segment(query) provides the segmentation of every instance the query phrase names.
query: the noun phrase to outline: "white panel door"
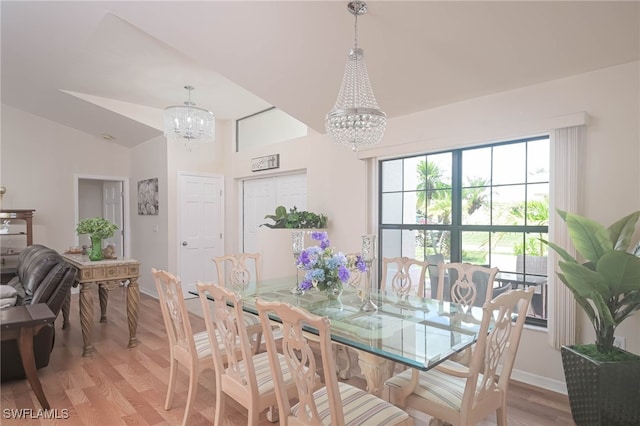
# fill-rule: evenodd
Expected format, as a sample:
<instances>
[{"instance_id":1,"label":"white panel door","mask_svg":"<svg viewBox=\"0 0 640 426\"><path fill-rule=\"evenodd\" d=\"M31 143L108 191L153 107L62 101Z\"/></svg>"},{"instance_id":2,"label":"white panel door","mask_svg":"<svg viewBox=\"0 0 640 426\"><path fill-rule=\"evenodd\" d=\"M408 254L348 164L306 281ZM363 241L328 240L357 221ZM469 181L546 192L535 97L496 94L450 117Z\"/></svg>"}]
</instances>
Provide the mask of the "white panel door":
<instances>
[{"instance_id":1,"label":"white panel door","mask_svg":"<svg viewBox=\"0 0 640 426\"><path fill-rule=\"evenodd\" d=\"M115 248L115 255L118 257L124 257L123 246L124 248L123 239L125 231L123 227L123 196L122 181L103 181L103 217L118 226L118 231L116 231L113 237L106 239L104 245L113 244Z\"/></svg>"},{"instance_id":2,"label":"white panel door","mask_svg":"<svg viewBox=\"0 0 640 426\"><path fill-rule=\"evenodd\" d=\"M276 206L275 178L265 178L263 179L244 180L243 185L243 252L251 252L257 251L256 238L256 233L259 226L267 221L263 217L268 214L273 214Z\"/></svg>"},{"instance_id":3,"label":"white panel door","mask_svg":"<svg viewBox=\"0 0 640 426\"><path fill-rule=\"evenodd\" d=\"M216 273L212 257L224 255L223 224L223 178L218 176L209 176L193 174L179 173L179 215L179 272L185 297L195 297L187 293L190 290L195 290L195 281L215 281Z\"/></svg>"},{"instance_id":4,"label":"white panel door","mask_svg":"<svg viewBox=\"0 0 640 426\"><path fill-rule=\"evenodd\" d=\"M257 252L256 234L258 227L265 222L271 222L264 219L265 215L274 214L276 206L283 205L288 210L295 205L300 210L307 210L307 187L306 173L247 180L243 181L243 252Z\"/></svg>"},{"instance_id":5,"label":"white panel door","mask_svg":"<svg viewBox=\"0 0 640 426\"><path fill-rule=\"evenodd\" d=\"M306 174L296 174L292 175L280 176L275 179L276 187L276 206L281 205L285 206L288 209L294 206L296 206L299 211L307 210L307 183Z\"/></svg>"}]
</instances>

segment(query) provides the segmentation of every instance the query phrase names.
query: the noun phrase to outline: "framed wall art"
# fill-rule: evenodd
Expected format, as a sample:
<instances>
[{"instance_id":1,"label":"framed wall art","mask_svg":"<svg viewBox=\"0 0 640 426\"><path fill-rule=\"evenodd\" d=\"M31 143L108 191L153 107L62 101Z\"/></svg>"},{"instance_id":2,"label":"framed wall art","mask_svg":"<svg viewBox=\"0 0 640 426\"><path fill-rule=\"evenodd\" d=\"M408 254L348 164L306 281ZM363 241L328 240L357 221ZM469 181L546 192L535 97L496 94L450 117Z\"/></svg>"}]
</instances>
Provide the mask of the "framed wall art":
<instances>
[{"instance_id":1,"label":"framed wall art","mask_svg":"<svg viewBox=\"0 0 640 426\"><path fill-rule=\"evenodd\" d=\"M158 177L149 179L138 181L138 215L159 215Z\"/></svg>"}]
</instances>

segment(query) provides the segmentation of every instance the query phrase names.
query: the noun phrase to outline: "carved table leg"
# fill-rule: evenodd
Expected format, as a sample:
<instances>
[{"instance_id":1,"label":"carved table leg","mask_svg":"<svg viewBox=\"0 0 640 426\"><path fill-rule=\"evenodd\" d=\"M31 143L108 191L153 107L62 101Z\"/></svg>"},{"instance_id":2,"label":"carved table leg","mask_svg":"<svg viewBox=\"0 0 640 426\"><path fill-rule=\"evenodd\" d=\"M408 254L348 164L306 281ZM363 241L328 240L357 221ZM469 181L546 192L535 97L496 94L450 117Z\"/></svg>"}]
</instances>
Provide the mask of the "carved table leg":
<instances>
[{"instance_id":1,"label":"carved table leg","mask_svg":"<svg viewBox=\"0 0 640 426\"><path fill-rule=\"evenodd\" d=\"M127 314L130 337L128 347L131 348L137 346L137 339L136 335L137 331L139 300L139 286L137 281L137 277L132 277L127 287Z\"/></svg>"},{"instance_id":2,"label":"carved table leg","mask_svg":"<svg viewBox=\"0 0 640 426\"><path fill-rule=\"evenodd\" d=\"M101 314L100 321L101 323L105 323L107 322L107 318L106 314L108 298L108 289L106 288L105 283L99 283L99 298Z\"/></svg>"},{"instance_id":3,"label":"carved table leg","mask_svg":"<svg viewBox=\"0 0 640 426\"><path fill-rule=\"evenodd\" d=\"M66 296L61 308L62 312L63 320L62 329L68 329L70 326L69 318L70 308L70 298L71 292L70 289Z\"/></svg>"},{"instance_id":4,"label":"carved table leg","mask_svg":"<svg viewBox=\"0 0 640 426\"><path fill-rule=\"evenodd\" d=\"M376 355L363 351L357 350L358 356L358 361L362 374L365 376L367 384L367 391L372 394L379 396L381 395L384 382L392 376L395 365L395 363Z\"/></svg>"},{"instance_id":5,"label":"carved table leg","mask_svg":"<svg viewBox=\"0 0 640 426\"><path fill-rule=\"evenodd\" d=\"M80 312L81 328L84 345L82 357L87 357L92 356L94 349L92 345L92 333L93 311L93 299L91 289L92 283L82 283L80 290Z\"/></svg>"},{"instance_id":6,"label":"carved table leg","mask_svg":"<svg viewBox=\"0 0 640 426\"><path fill-rule=\"evenodd\" d=\"M347 346L336 344L334 346L334 350L336 361L335 363L338 377L344 380L348 380L350 377L351 363L349 351ZM345 364L344 368L340 368L339 362L339 353L342 352L345 356Z\"/></svg>"}]
</instances>

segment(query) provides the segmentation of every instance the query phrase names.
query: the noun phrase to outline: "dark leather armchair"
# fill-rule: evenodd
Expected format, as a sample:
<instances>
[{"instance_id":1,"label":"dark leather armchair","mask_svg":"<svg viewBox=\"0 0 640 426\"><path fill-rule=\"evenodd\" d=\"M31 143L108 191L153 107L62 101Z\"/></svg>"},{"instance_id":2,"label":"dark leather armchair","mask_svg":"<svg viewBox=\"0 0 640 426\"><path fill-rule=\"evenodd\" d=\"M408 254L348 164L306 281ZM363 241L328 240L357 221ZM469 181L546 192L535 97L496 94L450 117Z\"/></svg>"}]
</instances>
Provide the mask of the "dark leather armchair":
<instances>
[{"instance_id":1,"label":"dark leather armchair","mask_svg":"<svg viewBox=\"0 0 640 426\"><path fill-rule=\"evenodd\" d=\"M61 256L55 251L42 245L32 245L23 250L18 257L17 276L8 284L24 289L24 297L19 297L16 304L29 304L46 303L53 313L57 316L65 299L68 295L77 273L77 269L63 260ZM21 378L25 378L16 340L2 341L0 362L1 366L0 377L2 381ZM48 365L51 351L53 347L55 331L52 323L42 328L34 338L34 349L36 368L41 368Z\"/></svg>"}]
</instances>

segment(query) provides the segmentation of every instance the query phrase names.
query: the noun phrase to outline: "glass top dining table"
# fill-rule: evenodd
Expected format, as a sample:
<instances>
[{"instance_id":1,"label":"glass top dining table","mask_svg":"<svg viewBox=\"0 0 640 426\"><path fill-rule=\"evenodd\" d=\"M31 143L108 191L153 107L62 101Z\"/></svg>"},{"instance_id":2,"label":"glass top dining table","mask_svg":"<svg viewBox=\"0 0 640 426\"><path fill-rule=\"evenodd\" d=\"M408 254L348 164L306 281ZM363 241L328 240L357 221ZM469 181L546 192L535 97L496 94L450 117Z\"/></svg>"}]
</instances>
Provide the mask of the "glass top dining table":
<instances>
[{"instance_id":1,"label":"glass top dining table","mask_svg":"<svg viewBox=\"0 0 640 426\"><path fill-rule=\"evenodd\" d=\"M313 289L297 295L290 290L296 286L295 277L264 280L257 285L253 281L243 289L237 289L243 298L243 310L256 314L255 301L259 298L270 301L282 301L304 309L314 314L328 317L331 321L331 340L355 349L358 353L360 368L367 379L368 391L378 394L385 379L392 374L394 363L400 363L419 370L428 370L470 345L476 340L482 316L482 309L475 307L465 308L454 303L413 296L401 296L388 292L372 292L372 299L379 309L368 313L359 308L363 305L362 292L347 285L339 299L330 300L325 292ZM315 333L310 327L308 332ZM278 318L270 318L277 322Z\"/></svg>"}]
</instances>

